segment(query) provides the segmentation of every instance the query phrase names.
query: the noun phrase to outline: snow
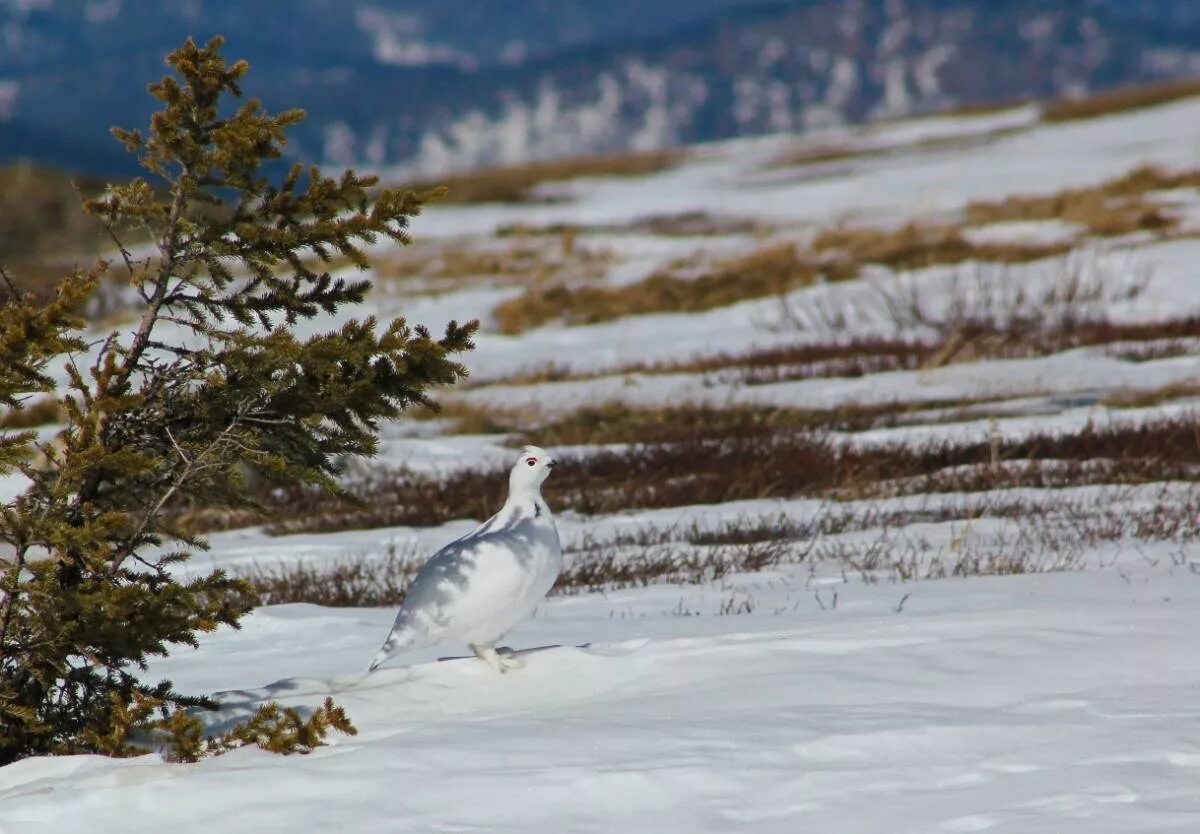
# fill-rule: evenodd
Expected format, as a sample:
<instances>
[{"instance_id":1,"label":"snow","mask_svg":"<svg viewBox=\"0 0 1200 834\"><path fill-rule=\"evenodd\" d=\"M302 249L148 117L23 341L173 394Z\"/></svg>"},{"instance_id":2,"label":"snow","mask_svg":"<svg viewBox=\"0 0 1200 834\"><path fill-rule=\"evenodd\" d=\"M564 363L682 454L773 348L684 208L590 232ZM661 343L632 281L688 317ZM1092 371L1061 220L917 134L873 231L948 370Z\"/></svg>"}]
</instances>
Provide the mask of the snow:
<instances>
[{"instance_id":1,"label":"snow","mask_svg":"<svg viewBox=\"0 0 1200 834\"><path fill-rule=\"evenodd\" d=\"M1068 534L1044 556L1070 571L905 582L893 571L861 572L829 555L697 585L671 584L552 597L507 637L513 647L559 646L526 655L526 668L500 676L475 660L436 661L467 650L455 644L416 650L368 677L363 672L391 623L395 609L332 609L296 604L259 607L238 631L223 629L152 664L150 677L168 677L185 693L223 693L222 723L271 698L307 710L332 695L361 731L303 757L280 758L249 748L193 765L165 764L156 754L122 761L90 756L36 757L0 769L0 834L69 830L116 831L588 831L1073 832L1195 831L1200 814L1200 707L1195 704L1200 678L1200 550L1194 541L1120 540L1096 545ZM1106 396L1197 384L1197 353L1134 363L1095 346L1042 357L964 363L913 371L747 386L730 373L613 373L622 365L884 333L918 336L921 330L876 316L880 284L911 289L942 305L976 263L804 288L786 297L793 308L858 310L837 332L782 328L780 298L757 299L702 313L634 315L591 326L550 325L511 337L489 328L489 311L525 290L514 283L470 281L442 294L410 294L404 283L388 284L350 315L404 316L439 331L448 319L484 318L477 350L466 358L475 379L494 379L551 364L604 375L594 379L462 388L440 398L545 415L591 403L756 403L808 408L898 402L931 404L921 423L833 437L860 446L1019 437L1195 415L1196 396L1128 410L1104 405ZM1196 165L1200 100L1136 113L1046 127L1034 108L822 132L807 142L882 152L819 166L767 170L797 139L786 135L710 144L677 169L634 179L589 178L555 186L573 201L550 205L432 207L414 223L414 236L446 246L474 245L501 225L614 224L580 242L618 253L597 286L632 283L677 258L726 259L759 245L754 235L661 238L625 229L636 218L700 210L768 225L791 240L842 220L888 223L953 215L969 201L1093 184L1141 164ZM931 495L837 503L838 512L935 518L944 506L982 509L972 521L911 523L828 535L819 543L854 548L886 537L928 568L972 548L1001 548L1025 521L990 517L995 502L1064 503L1101 513L1195 507L1194 483ZM1134 323L1200 313L1195 287L1200 238L1110 241L1101 249L1003 269L1004 286L1036 293L1076 269L1114 283L1100 303L1112 321ZM423 559L483 520L462 518L439 526L270 537L259 527L219 533L182 571L232 570L384 558ZM584 544L640 530L713 530L745 520L811 521L830 508L823 500L761 499L590 516L553 506L569 566ZM384 426L380 458L387 464L433 474L500 466L512 460L506 436L443 435L447 420L403 420ZM966 231L977 242L1075 241L1084 230L1052 221L992 224ZM1200 204L1190 190L1152 195L1196 227ZM940 402L984 398L986 413L942 425ZM0 477L0 500L12 499L23 480ZM299 336L329 329L333 321L308 321ZM589 455L599 446L551 450Z\"/></svg>"},{"instance_id":2,"label":"snow","mask_svg":"<svg viewBox=\"0 0 1200 834\"><path fill-rule=\"evenodd\" d=\"M1141 163L1193 168L1200 160L1196 147L1200 100L1192 99L1142 112L1052 125L1035 124L1030 107L987 116L930 118L879 128L867 140L852 132L829 131L812 140L826 147L847 136L846 148L903 148L953 137L976 140L991 133L994 142L973 141L956 150L861 158L838 168L837 175L816 177L762 170L781 155L795 151L795 138L788 135L728 141L700 147L694 159L678 168L640 178L594 178L567 185L575 201L567 205L523 205L430 206L412 227L418 237L489 233L504 225L570 222L588 225L626 220L633 215L681 213L720 207L722 213L756 217L767 221L822 225L837 218L854 217L866 222L898 223L918 215L957 211L970 201L1002 199L1014 193L1051 193L1065 188L1089 186L1124 173Z\"/></svg>"},{"instance_id":3,"label":"snow","mask_svg":"<svg viewBox=\"0 0 1200 834\"><path fill-rule=\"evenodd\" d=\"M865 280L819 285L789 293L785 300L792 309L842 309L852 313L852 322L833 335L817 327L801 332L782 322L780 297L755 299L699 313L668 313L633 315L593 325L565 327L554 323L511 337L486 327L493 307L520 294L520 288L474 287L442 295L390 299L380 307L381 315L404 313L410 321L428 324L436 333L448 319L479 317L485 322L485 330L477 338L478 350L468 359L474 379L488 380L538 368L548 362L566 364L576 371L595 372L637 362L653 363L721 353L738 353L761 347L826 340L830 337L874 336L896 332L897 325L882 315L881 294L893 288L915 286L936 303L957 285L970 293L977 277L1004 288L998 297L1020 286L1046 293L1075 273L1088 285L1104 288L1104 312L1116 322L1129 323L1200 313L1200 298L1194 293L1195 264L1200 257L1200 239L1186 238L1139 245L1131 248L1099 247L1030 263L993 267L972 263L933 267L897 276L885 270L869 271ZM642 278L648 270L647 249L637 246L630 265L616 267L604 283L615 285ZM732 239L714 245L706 240L712 257L734 257L743 243ZM663 247L661 264L679 256L685 250ZM1119 297L1144 280L1145 290L1131 298ZM525 394L541 396L540 388L527 388Z\"/></svg>"},{"instance_id":4,"label":"snow","mask_svg":"<svg viewBox=\"0 0 1200 834\"><path fill-rule=\"evenodd\" d=\"M303 758L284 759L248 749L195 765L164 765L154 756L116 762L90 757L28 760L0 770L0 828L13 833L67 829L85 818L90 832L194 830L197 824L228 832L275 830L408 831L806 830L815 820L837 832L1018 830L1024 832L1191 831L1200 807L1194 784L1200 761L1200 711L1193 696L1200 683L1200 655L1194 651L1200 577L1158 553L1101 571L894 585L825 580L823 610L798 569L736 578L732 589L661 587L553 600L512 634L513 646L594 644L527 655L527 668L501 677L475 661L424 663L363 676L361 668L390 622L391 610L328 610L295 604L259 610L238 633L223 630L198 650L156 664L153 670L192 690L237 689L228 699L248 706L267 696L304 707L330 694L346 707L361 731ZM734 592L753 600L753 613L719 617L719 602Z\"/></svg>"},{"instance_id":5,"label":"snow","mask_svg":"<svg viewBox=\"0 0 1200 834\"><path fill-rule=\"evenodd\" d=\"M655 374L632 373L595 379L540 383L535 385L496 385L458 393L454 397L477 405L540 409L544 413L612 402L644 406L661 406L669 403L692 402L718 406L733 402L783 406L802 404L810 408L834 408L846 405L878 405L898 402L915 403L967 399L995 399L1042 394L1102 396L1106 392L1155 390L1169 385L1196 381L1197 359L1192 356L1135 364L1108 355L1100 348L1085 348L1048 356L1025 359L979 361L916 371L897 371L850 378L812 379L756 385L691 373Z\"/></svg>"},{"instance_id":6,"label":"snow","mask_svg":"<svg viewBox=\"0 0 1200 834\"><path fill-rule=\"evenodd\" d=\"M1072 243L1085 228L1080 225L1057 220L1046 221L1013 221L996 223L965 229L962 236L974 245L998 245L1016 243L1047 245Z\"/></svg>"}]
</instances>

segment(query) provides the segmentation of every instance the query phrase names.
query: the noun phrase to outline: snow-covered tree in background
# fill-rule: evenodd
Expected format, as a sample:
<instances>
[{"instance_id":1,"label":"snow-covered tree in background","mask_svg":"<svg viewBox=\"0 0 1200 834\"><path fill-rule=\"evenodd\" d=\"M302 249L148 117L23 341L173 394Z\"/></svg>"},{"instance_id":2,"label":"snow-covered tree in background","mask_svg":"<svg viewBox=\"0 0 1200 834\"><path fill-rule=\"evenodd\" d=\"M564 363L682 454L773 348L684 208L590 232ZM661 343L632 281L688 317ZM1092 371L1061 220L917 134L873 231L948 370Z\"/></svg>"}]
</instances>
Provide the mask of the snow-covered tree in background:
<instances>
[{"instance_id":1,"label":"snow-covered tree in background","mask_svg":"<svg viewBox=\"0 0 1200 834\"><path fill-rule=\"evenodd\" d=\"M33 754L89 751L128 754L156 736L186 759L204 749L200 726L182 709L205 701L174 692L171 682L143 682L146 659L195 642L197 633L236 623L254 604L249 586L218 571L177 576L170 569L205 544L181 523L181 507L244 507L252 503L244 472L336 490L336 458L374 454L378 423L425 399L428 387L455 383L466 371L451 357L470 348L474 325L449 324L441 339L403 322L347 321L331 332L301 338L292 326L363 300L370 282L331 277L323 268L335 255L365 268L364 246L384 237L405 244L407 221L420 210L420 198L347 171L337 180L297 165L273 183L265 164L280 158L286 128L304 117L300 110L271 115L254 99L230 108L248 65L226 63L218 38L201 47L190 40L167 58L174 73L149 88L161 104L147 132L114 131L153 176L114 187L86 208L110 229L139 302L133 326L85 347L78 311L104 268L67 277L49 306L11 300L0 309L0 403L13 408L31 392L55 390L46 368L62 361L70 386L58 392L68 425L55 442L38 444L32 434L0 434L0 471L23 470L30 486L0 509L0 765ZM328 726L349 727L341 713L329 703L304 722L294 712L269 710L213 744L219 748L254 742L279 750L310 747ZM143 258L121 244L130 231L154 244Z\"/></svg>"}]
</instances>

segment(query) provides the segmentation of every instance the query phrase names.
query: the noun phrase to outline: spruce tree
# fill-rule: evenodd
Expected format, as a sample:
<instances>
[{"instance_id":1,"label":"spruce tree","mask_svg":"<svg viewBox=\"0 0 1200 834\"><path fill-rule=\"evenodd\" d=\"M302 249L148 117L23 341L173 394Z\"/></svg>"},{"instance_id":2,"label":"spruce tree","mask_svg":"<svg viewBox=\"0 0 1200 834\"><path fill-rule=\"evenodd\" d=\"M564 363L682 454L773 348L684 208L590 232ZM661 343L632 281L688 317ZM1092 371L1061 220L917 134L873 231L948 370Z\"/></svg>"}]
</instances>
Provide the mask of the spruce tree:
<instances>
[{"instance_id":1,"label":"spruce tree","mask_svg":"<svg viewBox=\"0 0 1200 834\"><path fill-rule=\"evenodd\" d=\"M365 269L371 243L408 243L407 225L422 203L413 193L377 187L375 179L347 171L335 180L298 164L285 171L280 161L287 128L304 117L298 109L271 115L253 98L236 105L247 63L226 63L218 37L201 47L189 40L166 59L174 73L148 88L161 105L146 132L113 130L151 176L112 187L85 208L108 228L139 302L133 325L86 344L78 311L106 266L65 278L49 306L11 299L0 308L0 405L15 407L32 392L56 389L47 368L57 367L66 389L57 391L68 423L55 443L37 444L30 433L0 433L0 473L21 470L29 487L0 510L0 765L33 754L95 751L116 754L139 752L156 733L184 760L205 750L199 726L183 709L206 701L175 692L169 681L143 681L147 660L175 646L195 645L198 633L233 625L254 605L249 585L218 570L184 576L171 570L207 544L180 522L179 507L253 507L245 473L337 491L337 459L375 453L378 423L425 399L431 386L452 384L466 373L453 356L470 349L475 324L449 324L440 339L403 321L348 320L315 335L299 335L297 326L364 300L370 281L333 277L326 267L335 257ZM244 727L208 744L217 750L256 740L272 749L307 749L329 727L350 729L345 716L329 702L304 723L295 712L269 708ZM124 244L131 233L153 245L132 250Z\"/></svg>"}]
</instances>

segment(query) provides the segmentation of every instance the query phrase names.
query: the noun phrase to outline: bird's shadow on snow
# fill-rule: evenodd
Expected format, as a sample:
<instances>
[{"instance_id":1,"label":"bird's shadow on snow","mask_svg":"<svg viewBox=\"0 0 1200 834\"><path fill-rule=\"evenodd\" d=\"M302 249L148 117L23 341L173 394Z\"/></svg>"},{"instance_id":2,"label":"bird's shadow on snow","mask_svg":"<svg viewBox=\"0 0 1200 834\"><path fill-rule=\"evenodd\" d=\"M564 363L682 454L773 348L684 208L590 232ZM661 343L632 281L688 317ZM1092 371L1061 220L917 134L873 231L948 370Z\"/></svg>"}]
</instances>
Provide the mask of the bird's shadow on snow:
<instances>
[{"instance_id":1,"label":"bird's shadow on snow","mask_svg":"<svg viewBox=\"0 0 1200 834\"><path fill-rule=\"evenodd\" d=\"M307 719L327 697L349 688L350 676L344 681L295 678L285 678L255 689L228 690L215 693L212 697L218 704L217 710L196 713L204 723L206 734L219 734L252 717L264 704L274 701L296 710L303 719ZM354 677L354 682L361 682L365 675Z\"/></svg>"},{"instance_id":2,"label":"bird's shadow on snow","mask_svg":"<svg viewBox=\"0 0 1200 834\"><path fill-rule=\"evenodd\" d=\"M461 686L461 680L454 682L458 675L442 676L438 670L467 672L469 677L482 676L499 681L506 677L497 674L471 654L440 657L437 661L381 669L372 673L364 672L337 676L329 679L285 678L258 688L227 690L212 694L219 707L214 711L200 711L196 713L204 724L206 733L212 735L221 733L250 718L266 703L276 701L297 711L303 719L309 717L327 696L337 697L339 693L391 688L399 684L420 681L427 685L455 688ZM636 640L612 644L585 643L577 645L548 644L515 649L500 646L497 651L508 656L526 657L553 653L557 651L578 652L600 658L627 654L640 649L648 640ZM515 670L511 674L518 680L524 670Z\"/></svg>"}]
</instances>

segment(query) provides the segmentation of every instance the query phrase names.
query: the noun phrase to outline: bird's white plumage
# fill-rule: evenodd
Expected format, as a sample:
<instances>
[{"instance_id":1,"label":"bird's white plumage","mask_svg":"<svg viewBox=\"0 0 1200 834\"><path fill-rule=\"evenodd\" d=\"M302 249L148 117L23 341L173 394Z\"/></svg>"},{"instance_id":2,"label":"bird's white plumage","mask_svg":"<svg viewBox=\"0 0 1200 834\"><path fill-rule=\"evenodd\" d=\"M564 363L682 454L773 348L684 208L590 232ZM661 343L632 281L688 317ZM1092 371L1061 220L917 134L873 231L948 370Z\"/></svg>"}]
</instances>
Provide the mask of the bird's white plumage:
<instances>
[{"instance_id":1,"label":"bird's white plumage","mask_svg":"<svg viewBox=\"0 0 1200 834\"><path fill-rule=\"evenodd\" d=\"M499 512L477 529L439 550L421 569L411 584L387 639L371 666L372 670L389 657L404 650L452 640L467 643L477 655L501 671L517 662L497 657L493 644L515 625L530 616L552 586L562 566L562 550L552 515L539 490L555 461L540 447L526 446L511 471L508 499Z\"/></svg>"}]
</instances>

